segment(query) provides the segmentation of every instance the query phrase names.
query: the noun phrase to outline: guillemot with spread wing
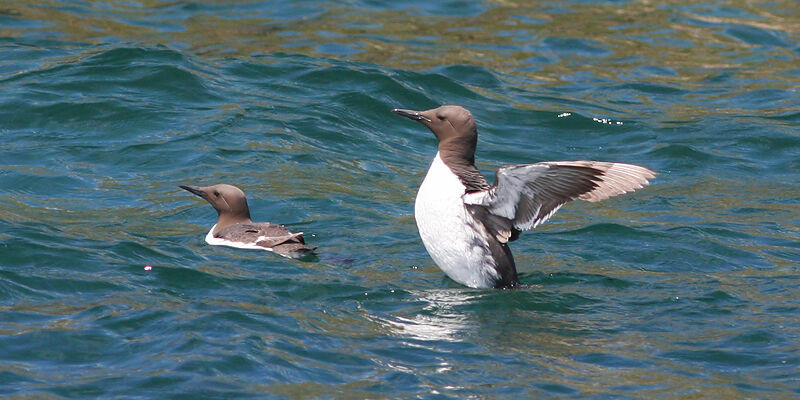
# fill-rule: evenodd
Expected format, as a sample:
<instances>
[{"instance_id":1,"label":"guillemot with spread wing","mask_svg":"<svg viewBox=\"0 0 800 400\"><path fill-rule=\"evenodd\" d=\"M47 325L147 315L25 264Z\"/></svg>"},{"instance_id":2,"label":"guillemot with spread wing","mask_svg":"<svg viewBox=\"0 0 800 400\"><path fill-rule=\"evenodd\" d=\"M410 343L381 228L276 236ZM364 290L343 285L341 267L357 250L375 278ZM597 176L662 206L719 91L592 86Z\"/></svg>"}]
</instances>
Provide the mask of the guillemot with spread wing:
<instances>
[{"instance_id":1,"label":"guillemot with spread wing","mask_svg":"<svg viewBox=\"0 0 800 400\"><path fill-rule=\"evenodd\" d=\"M219 245L244 249L255 249L272 251L286 257L299 258L311 255L316 248L306 245L301 233L291 233L285 226L262 222L257 223L251 220L249 209L244 192L235 186L224 184L204 187L180 185L178 186L208 201L218 213L218 220L205 237L206 242L211 245Z\"/></svg>"},{"instance_id":2,"label":"guillemot with spread wing","mask_svg":"<svg viewBox=\"0 0 800 400\"><path fill-rule=\"evenodd\" d=\"M566 202L577 199L595 202L647 186L656 173L646 168L631 164L593 161L558 161L503 166L497 170L495 183L491 185L475 166L474 156L477 143L477 126L470 112L461 106L447 105L422 112L395 108L394 113L419 122L428 127L438 139L438 151L417 194L414 214L424 246L436 264L454 281L473 288L508 288L519 284L515 263L507 242L516 240L522 231L534 228L548 219Z\"/></svg>"}]
</instances>

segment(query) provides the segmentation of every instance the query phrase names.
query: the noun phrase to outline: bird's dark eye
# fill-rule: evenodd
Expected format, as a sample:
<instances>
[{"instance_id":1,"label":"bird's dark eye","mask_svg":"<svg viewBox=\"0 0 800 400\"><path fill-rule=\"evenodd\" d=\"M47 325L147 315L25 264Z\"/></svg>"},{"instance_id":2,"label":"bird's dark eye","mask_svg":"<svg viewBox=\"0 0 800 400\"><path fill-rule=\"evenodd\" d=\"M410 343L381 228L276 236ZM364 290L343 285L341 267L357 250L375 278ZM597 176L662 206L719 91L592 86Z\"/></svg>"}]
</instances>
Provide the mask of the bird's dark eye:
<instances>
[{"instance_id":1,"label":"bird's dark eye","mask_svg":"<svg viewBox=\"0 0 800 400\"><path fill-rule=\"evenodd\" d=\"M216 197L219 197L220 193L217 191L215 191L214 194Z\"/></svg>"},{"instance_id":2,"label":"bird's dark eye","mask_svg":"<svg viewBox=\"0 0 800 400\"><path fill-rule=\"evenodd\" d=\"M441 115L437 115L437 118L442 121L443 121L447 118L445 116Z\"/></svg>"}]
</instances>

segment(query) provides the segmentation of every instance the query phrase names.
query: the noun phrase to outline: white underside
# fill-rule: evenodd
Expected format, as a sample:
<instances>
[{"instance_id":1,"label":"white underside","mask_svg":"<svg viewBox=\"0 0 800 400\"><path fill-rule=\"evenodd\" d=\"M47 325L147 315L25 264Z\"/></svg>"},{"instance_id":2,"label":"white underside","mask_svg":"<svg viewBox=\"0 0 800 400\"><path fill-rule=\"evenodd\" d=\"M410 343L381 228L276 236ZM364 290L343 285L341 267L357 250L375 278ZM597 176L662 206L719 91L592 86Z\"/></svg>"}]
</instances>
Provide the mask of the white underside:
<instances>
[{"instance_id":1,"label":"white underside","mask_svg":"<svg viewBox=\"0 0 800 400\"><path fill-rule=\"evenodd\" d=\"M480 288L493 287L499 276L494 268L495 264L488 247L487 233L482 224L474 222L464 205L462 197L465 192L465 187L454 173L446 166L437 153L417 194L415 205L415 217L421 238L426 249L436 264L453 280L469 287Z\"/></svg>"},{"instance_id":2,"label":"white underside","mask_svg":"<svg viewBox=\"0 0 800 400\"><path fill-rule=\"evenodd\" d=\"M225 239L214 237L213 232L216 226L217 225L213 225L205 237L205 240L209 245L233 247L233 248L255 250L264 250L268 251L273 252L273 249L267 247L259 246L254 243L248 243L225 240ZM260 236L256 241L256 242L267 239L267 236Z\"/></svg>"}]
</instances>

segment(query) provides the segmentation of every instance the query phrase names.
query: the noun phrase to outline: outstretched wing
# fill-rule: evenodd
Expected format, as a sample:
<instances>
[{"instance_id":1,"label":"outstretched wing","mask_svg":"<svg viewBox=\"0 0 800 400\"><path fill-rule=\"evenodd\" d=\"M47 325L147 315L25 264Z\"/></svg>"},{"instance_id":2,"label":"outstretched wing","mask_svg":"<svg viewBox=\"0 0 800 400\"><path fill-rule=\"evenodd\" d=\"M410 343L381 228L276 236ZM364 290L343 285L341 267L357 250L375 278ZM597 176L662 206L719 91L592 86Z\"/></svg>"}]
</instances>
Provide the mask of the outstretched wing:
<instances>
[{"instance_id":1,"label":"outstretched wing","mask_svg":"<svg viewBox=\"0 0 800 400\"><path fill-rule=\"evenodd\" d=\"M531 229L546 221L566 202L577 199L594 202L641 188L649 184L648 180L655 177L655 172L640 166L628 164L591 161L559 161L501 167L497 172L495 185L486 190L464 194L463 200L473 214L488 212L484 222L500 242L505 242L516 239L520 231Z\"/></svg>"}]
</instances>

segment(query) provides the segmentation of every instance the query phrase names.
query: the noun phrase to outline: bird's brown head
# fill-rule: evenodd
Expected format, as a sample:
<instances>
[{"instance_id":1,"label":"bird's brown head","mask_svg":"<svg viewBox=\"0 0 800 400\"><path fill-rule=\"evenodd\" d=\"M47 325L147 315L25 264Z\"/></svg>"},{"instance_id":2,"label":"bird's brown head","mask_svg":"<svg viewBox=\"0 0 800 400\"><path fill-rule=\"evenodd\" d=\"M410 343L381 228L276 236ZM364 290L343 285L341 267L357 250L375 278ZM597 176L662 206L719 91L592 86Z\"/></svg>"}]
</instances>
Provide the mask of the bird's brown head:
<instances>
[{"instance_id":1,"label":"bird's brown head","mask_svg":"<svg viewBox=\"0 0 800 400\"><path fill-rule=\"evenodd\" d=\"M474 153L477 143L477 127L474 119L469 111L461 106L449 105L444 105L434 109L423 111L418 111L403 109L393 109L394 113L419 122L428 127L438 139L440 152L444 151L453 152L467 160L471 163L474 162Z\"/></svg>"},{"instance_id":2,"label":"bird's brown head","mask_svg":"<svg viewBox=\"0 0 800 400\"><path fill-rule=\"evenodd\" d=\"M244 192L238 188L234 186L226 184L217 184L217 185L202 187L197 186L179 185L179 187L192 193L208 201L215 209L218 213L219 217L217 224L217 230L236 223L251 222L249 210Z\"/></svg>"}]
</instances>

